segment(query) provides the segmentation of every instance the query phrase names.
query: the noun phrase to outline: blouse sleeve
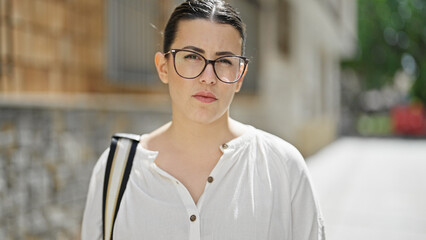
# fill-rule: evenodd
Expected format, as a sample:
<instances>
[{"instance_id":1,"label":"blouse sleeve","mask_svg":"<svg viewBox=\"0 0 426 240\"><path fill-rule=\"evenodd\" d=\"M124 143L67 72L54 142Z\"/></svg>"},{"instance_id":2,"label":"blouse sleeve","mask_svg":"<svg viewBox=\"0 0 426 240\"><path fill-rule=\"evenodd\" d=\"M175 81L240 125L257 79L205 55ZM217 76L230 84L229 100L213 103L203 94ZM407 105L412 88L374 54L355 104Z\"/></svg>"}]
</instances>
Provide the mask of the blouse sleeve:
<instances>
[{"instance_id":1,"label":"blouse sleeve","mask_svg":"<svg viewBox=\"0 0 426 240\"><path fill-rule=\"evenodd\" d=\"M294 148L292 153L294 161L290 170L292 175L293 182L291 183L292 187L292 198L291 202L292 212L292 230L293 240L325 240L325 235L324 224L320 208L313 189L306 164L301 154Z\"/></svg>"},{"instance_id":2,"label":"blouse sleeve","mask_svg":"<svg viewBox=\"0 0 426 240\"><path fill-rule=\"evenodd\" d=\"M89 186L87 197L86 204L83 216L81 236L81 240L102 240L103 235L102 230L102 201L103 187L105 167L108 154L109 150L107 149L101 156L98 161L93 170Z\"/></svg>"}]
</instances>

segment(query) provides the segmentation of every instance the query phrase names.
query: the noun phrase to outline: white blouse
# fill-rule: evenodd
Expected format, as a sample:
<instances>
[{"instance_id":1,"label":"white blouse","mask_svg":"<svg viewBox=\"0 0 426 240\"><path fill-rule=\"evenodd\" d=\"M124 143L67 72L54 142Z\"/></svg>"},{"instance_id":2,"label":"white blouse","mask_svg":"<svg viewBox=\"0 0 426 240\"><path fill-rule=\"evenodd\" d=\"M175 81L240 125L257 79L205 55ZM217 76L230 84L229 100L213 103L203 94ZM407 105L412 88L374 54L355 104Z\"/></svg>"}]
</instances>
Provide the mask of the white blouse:
<instances>
[{"instance_id":1,"label":"white blouse","mask_svg":"<svg viewBox=\"0 0 426 240\"><path fill-rule=\"evenodd\" d=\"M116 220L113 235L113 240L130 240L134 239L155 240L264 240L324 240L324 227L319 207L313 192L307 168L303 158L295 148L284 140L250 126L250 130L243 135L221 146L222 156L206 181L205 189L197 204L195 204L188 190L175 178L157 166L154 161L159 153L145 149L139 143L136 153L132 169ZM108 150L103 153L95 167L91 178L82 227L82 240L94 240L102 239L102 192L105 167L108 154Z\"/></svg>"}]
</instances>

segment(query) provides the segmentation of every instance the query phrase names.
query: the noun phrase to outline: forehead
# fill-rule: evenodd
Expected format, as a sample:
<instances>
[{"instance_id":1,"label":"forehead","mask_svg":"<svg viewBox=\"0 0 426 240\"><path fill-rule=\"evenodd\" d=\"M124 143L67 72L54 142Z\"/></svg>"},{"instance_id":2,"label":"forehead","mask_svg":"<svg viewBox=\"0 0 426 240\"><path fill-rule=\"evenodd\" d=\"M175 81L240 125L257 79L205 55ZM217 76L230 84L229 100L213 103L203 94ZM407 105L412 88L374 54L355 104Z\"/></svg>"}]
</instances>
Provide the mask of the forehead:
<instances>
[{"instance_id":1,"label":"forehead","mask_svg":"<svg viewBox=\"0 0 426 240\"><path fill-rule=\"evenodd\" d=\"M194 20L183 20L178 23L176 37L175 35L175 40L172 45L175 48L181 48L187 46L196 46L207 51L230 51L240 55L242 44L242 39L237 29L228 24L222 24L213 22L209 20L199 19Z\"/></svg>"}]
</instances>

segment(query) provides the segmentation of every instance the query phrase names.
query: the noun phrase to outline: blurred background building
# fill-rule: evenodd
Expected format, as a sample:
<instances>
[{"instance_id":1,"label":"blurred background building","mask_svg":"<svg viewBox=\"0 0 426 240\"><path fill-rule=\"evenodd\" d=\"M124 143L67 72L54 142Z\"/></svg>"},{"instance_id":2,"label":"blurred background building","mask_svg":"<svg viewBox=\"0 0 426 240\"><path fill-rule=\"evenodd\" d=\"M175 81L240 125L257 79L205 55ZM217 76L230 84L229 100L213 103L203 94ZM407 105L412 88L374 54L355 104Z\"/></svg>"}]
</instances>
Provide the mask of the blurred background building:
<instances>
[{"instance_id":1,"label":"blurred background building","mask_svg":"<svg viewBox=\"0 0 426 240\"><path fill-rule=\"evenodd\" d=\"M172 9L182 1L174 0L0 0L0 239L78 239L81 219L91 171L99 155L108 147L110 136L115 132L147 133L169 121L171 114L167 89L157 78L153 59L156 51L161 51L162 30ZM298 147L305 156L309 156L336 139L340 134L373 135L376 128L371 126L372 118L384 116L387 134L391 134L391 106L377 100L378 96L397 95L391 103L408 103L407 97L419 69L416 55L402 52L402 59L396 65L400 71L391 75L395 87L363 84L362 79L366 78L358 62L373 57L364 54L370 51L358 37L358 25L369 26L375 24L358 17L370 8L367 1L348 0L231 0L230 3L238 9L247 25L248 38L246 54L251 60L242 92L236 95L230 114L237 119L280 136ZM396 28L385 29L385 41L394 46L404 46L404 35ZM381 8L397 9L404 16L413 15L414 11L382 2ZM419 25L423 42L420 49L425 49L426 25ZM419 0L392 2L411 2L418 7L425 5ZM412 104L399 108L412 114ZM422 105L414 105L421 113ZM382 55L382 63L388 57Z\"/></svg>"}]
</instances>

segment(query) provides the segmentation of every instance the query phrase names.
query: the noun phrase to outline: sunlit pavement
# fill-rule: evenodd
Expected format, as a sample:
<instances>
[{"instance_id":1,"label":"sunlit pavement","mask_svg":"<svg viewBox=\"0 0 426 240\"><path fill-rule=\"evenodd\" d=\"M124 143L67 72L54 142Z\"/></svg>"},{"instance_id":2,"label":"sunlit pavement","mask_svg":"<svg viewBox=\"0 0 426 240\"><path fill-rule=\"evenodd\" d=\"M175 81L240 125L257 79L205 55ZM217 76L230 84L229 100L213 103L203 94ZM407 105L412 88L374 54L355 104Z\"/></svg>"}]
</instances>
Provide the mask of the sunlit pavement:
<instances>
[{"instance_id":1,"label":"sunlit pavement","mask_svg":"<svg viewBox=\"0 0 426 240\"><path fill-rule=\"evenodd\" d=\"M426 140L365 138L346 137L338 140L311 157L307 158L307 162L322 209L326 224L327 240L426 240Z\"/></svg>"}]
</instances>

